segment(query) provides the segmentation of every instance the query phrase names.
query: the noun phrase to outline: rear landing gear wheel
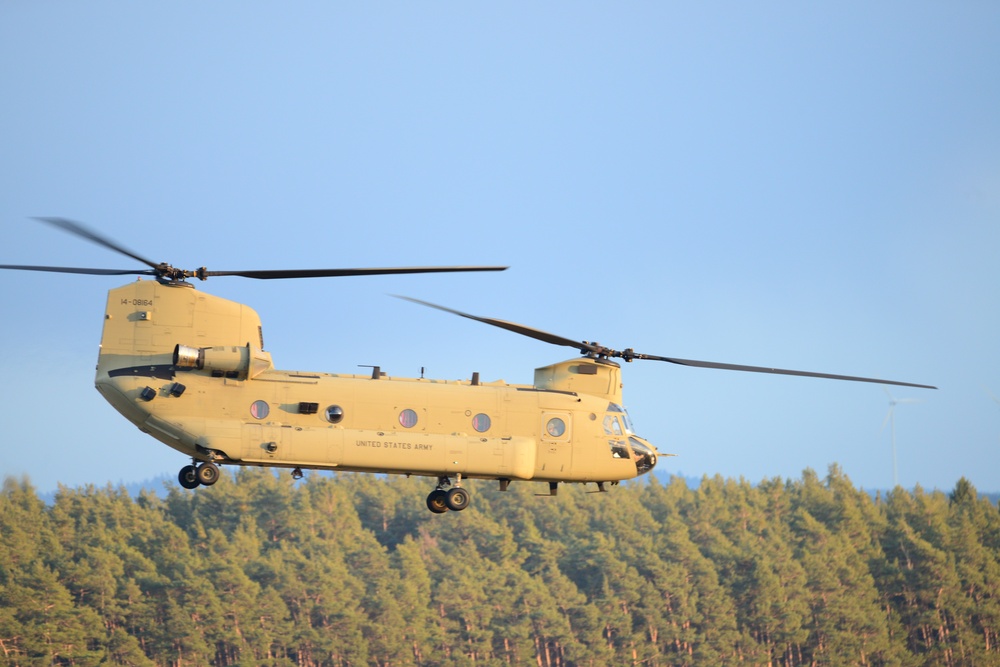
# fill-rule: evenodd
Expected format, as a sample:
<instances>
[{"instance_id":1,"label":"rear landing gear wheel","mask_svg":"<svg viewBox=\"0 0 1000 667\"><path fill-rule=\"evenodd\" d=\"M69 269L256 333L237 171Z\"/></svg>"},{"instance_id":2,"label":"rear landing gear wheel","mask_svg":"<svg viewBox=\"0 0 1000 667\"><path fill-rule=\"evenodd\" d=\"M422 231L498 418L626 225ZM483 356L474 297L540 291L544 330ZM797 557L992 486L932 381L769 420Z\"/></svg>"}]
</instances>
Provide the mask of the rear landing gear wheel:
<instances>
[{"instance_id":1,"label":"rear landing gear wheel","mask_svg":"<svg viewBox=\"0 0 1000 667\"><path fill-rule=\"evenodd\" d=\"M204 486L210 486L218 481L220 474L218 466L211 462L204 462L199 465L196 470L197 481Z\"/></svg>"},{"instance_id":2,"label":"rear landing gear wheel","mask_svg":"<svg viewBox=\"0 0 1000 667\"><path fill-rule=\"evenodd\" d=\"M458 487L454 487L447 492L446 497L446 503L448 508L454 511L460 511L466 508L469 504L471 499L469 494L464 488Z\"/></svg>"},{"instance_id":3,"label":"rear landing gear wheel","mask_svg":"<svg viewBox=\"0 0 1000 667\"><path fill-rule=\"evenodd\" d=\"M186 489L194 489L200 485L198 470L194 465L186 465L180 471L178 477L179 484Z\"/></svg>"},{"instance_id":4,"label":"rear landing gear wheel","mask_svg":"<svg viewBox=\"0 0 1000 667\"><path fill-rule=\"evenodd\" d=\"M427 496L427 506L430 511L438 514L447 512L449 510L448 493L442 489L436 489Z\"/></svg>"}]
</instances>

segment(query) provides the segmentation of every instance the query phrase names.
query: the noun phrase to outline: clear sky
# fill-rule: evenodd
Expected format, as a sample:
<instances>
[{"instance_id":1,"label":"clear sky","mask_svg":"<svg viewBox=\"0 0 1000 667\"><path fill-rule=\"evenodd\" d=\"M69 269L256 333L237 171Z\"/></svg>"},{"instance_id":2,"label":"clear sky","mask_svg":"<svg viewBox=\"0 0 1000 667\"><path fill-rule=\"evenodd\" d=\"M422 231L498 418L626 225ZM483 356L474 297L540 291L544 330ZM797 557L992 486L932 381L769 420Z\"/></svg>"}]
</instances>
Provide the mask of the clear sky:
<instances>
[{"instance_id":1,"label":"clear sky","mask_svg":"<svg viewBox=\"0 0 1000 667\"><path fill-rule=\"evenodd\" d=\"M276 281L215 278L197 288L251 305L262 315L266 345L279 368L338 373L377 363L390 375L496 379L530 384L533 369L574 353L386 296L399 293L480 315L512 320L551 332L651 354L889 378L941 386L939 391L897 388L896 424L900 484L950 490L962 475L983 491L1000 491L1000 380L1000 4L995 2L679 3L58 2L11 0L0 5L0 263L141 269L132 261L30 219L34 215L77 219L153 260L216 270L450 264L507 264L507 273ZM854 482L868 489L893 486L888 396L880 386L677 367L655 361L626 365L624 399L639 433L676 458L661 460L661 470L749 479L790 478L837 463ZM126 423L92 388L106 292L130 279L0 271L0 405L4 409L0 475L26 475L39 487L142 480L176 472L186 459Z\"/></svg>"}]
</instances>

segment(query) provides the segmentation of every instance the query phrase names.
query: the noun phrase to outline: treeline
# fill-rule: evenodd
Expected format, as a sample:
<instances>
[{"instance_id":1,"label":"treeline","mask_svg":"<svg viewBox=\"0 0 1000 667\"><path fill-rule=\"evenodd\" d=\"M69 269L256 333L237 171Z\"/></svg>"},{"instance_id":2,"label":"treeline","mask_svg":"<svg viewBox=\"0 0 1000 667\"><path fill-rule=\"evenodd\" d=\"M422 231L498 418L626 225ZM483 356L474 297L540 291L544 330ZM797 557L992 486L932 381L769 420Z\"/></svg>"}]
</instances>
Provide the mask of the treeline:
<instances>
[{"instance_id":1,"label":"treeline","mask_svg":"<svg viewBox=\"0 0 1000 667\"><path fill-rule=\"evenodd\" d=\"M62 489L47 506L27 481L6 479L0 498L0 657L5 665L262 665L289 666L572 665L1000 665L1000 512L963 479L950 494L898 490L873 500L834 467L824 479L807 470L801 480L758 483L706 478L695 491L679 480L615 487L605 494L586 494L582 487L562 487L556 498L534 498L542 485L514 483L505 494L486 482L472 482L473 504L463 512L432 516L423 505L431 480L350 475L310 477L304 484L260 470L243 470L210 488L131 497L124 489Z\"/></svg>"}]
</instances>

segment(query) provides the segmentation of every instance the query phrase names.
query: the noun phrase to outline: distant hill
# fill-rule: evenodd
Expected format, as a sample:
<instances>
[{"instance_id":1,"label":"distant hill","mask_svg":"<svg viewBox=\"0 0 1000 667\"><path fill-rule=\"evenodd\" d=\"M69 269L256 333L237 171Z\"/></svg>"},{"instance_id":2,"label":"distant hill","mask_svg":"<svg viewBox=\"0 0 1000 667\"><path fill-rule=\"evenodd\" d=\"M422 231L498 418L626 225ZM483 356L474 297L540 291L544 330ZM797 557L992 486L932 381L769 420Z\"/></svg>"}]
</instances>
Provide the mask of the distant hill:
<instances>
[{"instance_id":1,"label":"distant hill","mask_svg":"<svg viewBox=\"0 0 1000 667\"><path fill-rule=\"evenodd\" d=\"M150 491L160 498L166 498L170 486L178 486L176 476L165 474L156 477L141 481L113 483L109 481L101 485L93 484L82 485L77 487L63 487L79 491L88 488L100 489L105 488L116 490L123 488L131 498L138 498L143 491ZM38 493L38 497L47 505L52 505L60 491L56 490Z\"/></svg>"},{"instance_id":2,"label":"distant hill","mask_svg":"<svg viewBox=\"0 0 1000 667\"><path fill-rule=\"evenodd\" d=\"M672 472L666 471L654 470L653 474L664 484L669 483L672 478L678 478L683 480L690 489L697 489L702 481L702 478L685 475L682 471ZM1000 504L1000 492L992 492L978 491L979 497L986 500L995 505ZM890 489L861 489L874 499L876 496L885 497L889 493ZM953 489L931 489L931 491L938 490L946 494L951 493ZM906 490L911 492L915 490L911 488ZM756 486L758 482L750 482Z\"/></svg>"}]
</instances>

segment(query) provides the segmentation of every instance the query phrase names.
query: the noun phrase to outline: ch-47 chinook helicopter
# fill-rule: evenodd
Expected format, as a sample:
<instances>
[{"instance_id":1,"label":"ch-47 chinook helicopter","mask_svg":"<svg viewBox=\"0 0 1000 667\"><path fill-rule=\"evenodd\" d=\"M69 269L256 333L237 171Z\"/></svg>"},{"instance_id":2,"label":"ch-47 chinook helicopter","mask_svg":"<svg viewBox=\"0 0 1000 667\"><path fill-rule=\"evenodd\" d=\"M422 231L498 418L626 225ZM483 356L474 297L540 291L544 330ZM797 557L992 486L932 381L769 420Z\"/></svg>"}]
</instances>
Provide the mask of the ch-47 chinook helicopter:
<instances>
[{"instance_id":1,"label":"ch-47 chinook helicopter","mask_svg":"<svg viewBox=\"0 0 1000 667\"><path fill-rule=\"evenodd\" d=\"M140 279L108 292L95 386L109 403L142 431L193 459L179 471L179 483L187 489L214 484L220 476L219 464L288 468L297 479L305 468L428 476L437 479L426 505L434 513L463 510L471 500L463 479L496 479L503 491L513 479L549 483L549 495L555 495L559 483L595 483L598 490L653 470L659 455L654 446L634 433L622 400L620 365L614 360L652 360L697 367L814 377L928 388L932 386L879 379L681 359L613 349L595 343L576 341L511 322L480 317L406 297L400 297L545 342L579 350L582 356L536 369L532 385L480 381L477 373L465 381L388 377L376 367L370 375L276 371L269 353L264 351L260 317L250 307L197 291L187 279L229 275L259 279L470 271L497 271L506 268L489 266L239 271L182 270L141 257L75 222L60 218L39 219L138 261L150 268L125 270L16 265L0 265L4 269L100 275L140 275Z\"/></svg>"}]
</instances>

